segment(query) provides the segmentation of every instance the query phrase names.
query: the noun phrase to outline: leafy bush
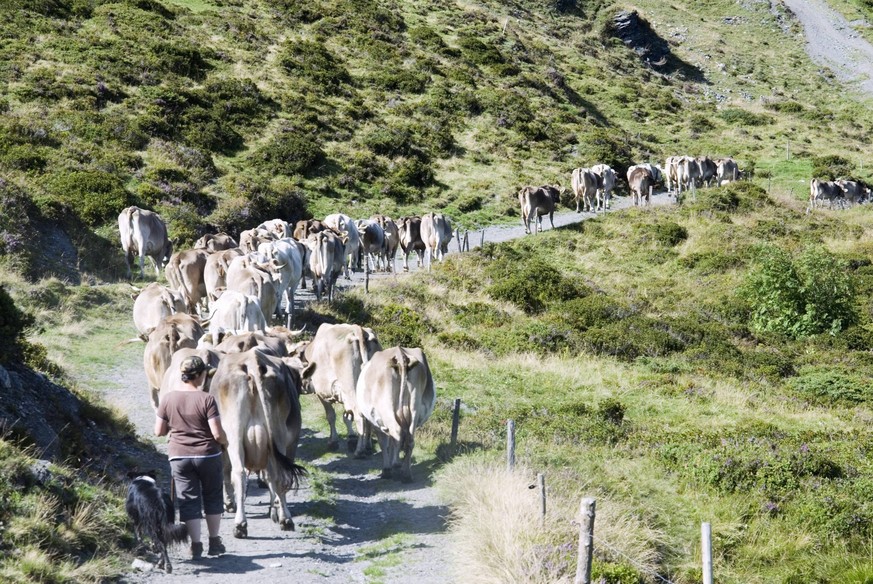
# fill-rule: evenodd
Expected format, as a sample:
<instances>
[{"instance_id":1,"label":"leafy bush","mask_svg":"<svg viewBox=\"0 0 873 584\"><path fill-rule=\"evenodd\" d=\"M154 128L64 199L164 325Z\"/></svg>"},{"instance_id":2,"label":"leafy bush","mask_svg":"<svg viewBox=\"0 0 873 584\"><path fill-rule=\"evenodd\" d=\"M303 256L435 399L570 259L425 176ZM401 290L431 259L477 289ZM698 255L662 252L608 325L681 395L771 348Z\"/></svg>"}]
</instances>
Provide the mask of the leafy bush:
<instances>
[{"instance_id":1,"label":"leafy bush","mask_svg":"<svg viewBox=\"0 0 873 584\"><path fill-rule=\"evenodd\" d=\"M380 307L373 315L373 326L378 332L379 338L383 347L397 346L408 347L422 347L422 337L432 331L432 326L421 313L400 304L389 303Z\"/></svg>"},{"instance_id":2,"label":"leafy bush","mask_svg":"<svg viewBox=\"0 0 873 584\"><path fill-rule=\"evenodd\" d=\"M802 372L799 376L791 378L788 383L789 387L805 398L816 403L830 405L835 403L851 405L870 401L873 393L865 376L833 369L834 368L814 368Z\"/></svg>"},{"instance_id":3,"label":"leafy bush","mask_svg":"<svg viewBox=\"0 0 873 584\"><path fill-rule=\"evenodd\" d=\"M781 113L802 113L806 110L803 105L794 101L784 101L782 102L775 102L767 104L768 108Z\"/></svg>"},{"instance_id":4,"label":"leafy bush","mask_svg":"<svg viewBox=\"0 0 873 584\"><path fill-rule=\"evenodd\" d=\"M591 294L580 298L573 298L561 303L548 313L546 319L562 322L574 329L581 332L613 321L628 317L632 314L631 309L620 301L615 300L604 294Z\"/></svg>"},{"instance_id":5,"label":"leafy bush","mask_svg":"<svg viewBox=\"0 0 873 584\"><path fill-rule=\"evenodd\" d=\"M589 290L583 285L567 278L551 265L540 259L532 259L519 266L507 261L498 261L487 268L493 283L485 290L492 298L511 302L529 314L534 314L540 312L553 302L562 302L588 294Z\"/></svg>"},{"instance_id":6,"label":"leafy bush","mask_svg":"<svg viewBox=\"0 0 873 584\"><path fill-rule=\"evenodd\" d=\"M23 331L34 323L33 317L21 311L16 305L4 286L0 284L0 337L4 340L0 345L0 362L6 363L10 361L21 357L24 339L22 335Z\"/></svg>"},{"instance_id":7,"label":"leafy bush","mask_svg":"<svg viewBox=\"0 0 873 584\"><path fill-rule=\"evenodd\" d=\"M812 176L818 178L826 180L833 180L840 177L849 177L853 174L855 165L850 160L838 155L830 155L822 157L817 157L813 158L813 165Z\"/></svg>"},{"instance_id":8,"label":"leafy bush","mask_svg":"<svg viewBox=\"0 0 873 584\"><path fill-rule=\"evenodd\" d=\"M306 174L311 172L324 160L325 155L319 144L317 137L311 133L291 128L287 128L276 135L252 156L256 166L264 171L269 175L283 175Z\"/></svg>"},{"instance_id":9,"label":"leafy bush","mask_svg":"<svg viewBox=\"0 0 873 584\"><path fill-rule=\"evenodd\" d=\"M659 244L664 246L673 247L686 240L688 236L687 230L683 227L672 221L664 221L653 224L640 224L639 229L645 236L648 240L650 238Z\"/></svg>"},{"instance_id":10,"label":"leafy bush","mask_svg":"<svg viewBox=\"0 0 873 584\"><path fill-rule=\"evenodd\" d=\"M635 568L623 563L608 563L595 560L592 564L591 576L593 581L605 584L644 584L646 580ZM568 2L568 0L554 0L557 2Z\"/></svg>"},{"instance_id":11,"label":"leafy bush","mask_svg":"<svg viewBox=\"0 0 873 584\"><path fill-rule=\"evenodd\" d=\"M53 197L71 210L90 226L98 226L110 220L116 219L121 210L135 203L131 194L125 189L122 181L116 176L109 173L95 170L84 170L54 175L47 182L46 187Z\"/></svg>"},{"instance_id":12,"label":"leafy bush","mask_svg":"<svg viewBox=\"0 0 873 584\"><path fill-rule=\"evenodd\" d=\"M351 78L348 72L341 63L323 44L311 41L302 40L298 41L291 40L286 42L279 51L278 62L289 74L299 76L310 82L316 88L323 90L336 90L342 85L351 83Z\"/></svg>"},{"instance_id":13,"label":"leafy bush","mask_svg":"<svg viewBox=\"0 0 873 584\"><path fill-rule=\"evenodd\" d=\"M783 250L770 246L762 246L758 251L742 292L752 306L751 327L760 332L773 332L796 338L822 333L836 334L858 321L854 305L854 286L853 279L844 262L823 249L813 246L806 248L795 261Z\"/></svg>"},{"instance_id":14,"label":"leafy bush","mask_svg":"<svg viewBox=\"0 0 873 584\"><path fill-rule=\"evenodd\" d=\"M255 179L243 176L229 176L220 181L219 188L226 195L220 199L219 208L206 220L218 230L237 236L242 230L249 229L266 220L277 218L292 222L308 217L306 209L306 196L293 186L278 184L274 185L262 178Z\"/></svg>"},{"instance_id":15,"label":"leafy bush","mask_svg":"<svg viewBox=\"0 0 873 584\"><path fill-rule=\"evenodd\" d=\"M719 117L729 123L742 126L757 126L768 125L774 122L770 116L763 114L757 114L738 108L725 108L718 113Z\"/></svg>"},{"instance_id":16,"label":"leafy bush","mask_svg":"<svg viewBox=\"0 0 873 584\"><path fill-rule=\"evenodd\" d=\"M498 49L492 44L487 44L476 37L464 35L460 38L459 43L462 53L467 60L478 65L486 65L491 66L503 64L505 59Z\"/></svg>"},{"instance_id":17,"label":"leafy bush","mask_svg":"<svg viewBox=\"0 0 873 584\"><path fill-rule=\"evenodd\" d=\"M640 356L654 357L665 356L684 349L688 344L672 333L668 325L658 320L642 316L632 316L625 319L590 328L582 336L583 346L592 352L613 356L625 360L633 360Z\"/></svg>"}]
</instances>

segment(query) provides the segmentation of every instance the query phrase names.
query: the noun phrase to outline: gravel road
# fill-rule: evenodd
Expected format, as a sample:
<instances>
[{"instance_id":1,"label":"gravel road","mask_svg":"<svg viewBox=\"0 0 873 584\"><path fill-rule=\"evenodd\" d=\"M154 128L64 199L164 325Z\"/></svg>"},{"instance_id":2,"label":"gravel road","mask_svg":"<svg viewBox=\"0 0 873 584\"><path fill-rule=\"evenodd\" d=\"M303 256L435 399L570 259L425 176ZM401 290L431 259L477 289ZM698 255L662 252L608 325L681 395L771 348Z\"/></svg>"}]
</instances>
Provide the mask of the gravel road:
<instances>
[{"instance_id":1,"label":"gravel road","mask_svg":"<svg viewBox=\"0 0 873 584\"><path fill-rule=\"evenodd\" d=\"M295 532L283 532L267 518L269 495L251 479L246 504L250 538L240 540L232 537L233 516L225 513L220 530L228 551L224 556L194 562L188 559L187 548L175 548L170 554L175 570L170 576L144 565L126 575L122 582L137 584L172 582L176 584L198 583L233 584L264 578L272 584L304 584L330 581L435 584L452 580L445 570L449 563L445 518L449 510L439 502L431 483L432 470L419 463L413 466L415 483L408 485L378 479L381 454L366 460L354 460L345 453L325 454L326 435L303 429L298 458L328 474L336 491L334 508L313 502L313 494L307 480L296 494L289 494L289 504L296 526ZM122 346L116 368L105 371L97 381L105 399L126 413L142 437L150 441L155 417L146 397L146 382L142 364L142 344ZM520 220L516 225L486 228L486 242L500 242L525 236ZM554 216L556 228L590 218L594 214L563 211ZM363 276L357 272L350 281L340 278L339 291L363 284ZM630 197L615 197L612 212L632 206ZM653 207L672 203L674 198L656 194L652 200ZM300 305L312 301L311 292L305 291L298 295ZM479 245L481 232L470 233L470 247ZM457 243L452 241L449 253L457 253ZM374 280L396 276L376 274ZM169 467L163 467L164 477L169 477ZM165 444L158 444L158 449L165 453ZM395 277L415 277L401 273ZM130 337L135 335L131 324ZM410 261L414 273L415 261Z\"/></svg>"},{"instance_id":2,"label":"gravel road","mask_svg":"<svg viewBox=\"0 0 873 584\"><path fill-rule=\"evenodd\" d=\"M807 42L806 49L813 61L831 69L840 81L850 86L855 86L868 95L873 95L873 46L853 29L852 23L832 8L823 0L781 0L793 12L804 28Z\"/></svg>"}]
</instances>

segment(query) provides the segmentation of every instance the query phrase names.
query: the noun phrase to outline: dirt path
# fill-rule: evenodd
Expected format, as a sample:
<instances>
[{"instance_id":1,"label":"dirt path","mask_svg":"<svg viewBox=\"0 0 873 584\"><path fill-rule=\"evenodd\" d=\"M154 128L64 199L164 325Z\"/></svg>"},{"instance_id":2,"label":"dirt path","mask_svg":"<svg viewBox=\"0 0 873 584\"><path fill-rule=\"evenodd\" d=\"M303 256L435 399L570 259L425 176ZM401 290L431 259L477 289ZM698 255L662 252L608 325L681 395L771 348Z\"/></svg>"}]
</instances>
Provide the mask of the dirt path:
<instances>
[{"instance_id":1,"label":"dirt path","mask_svg":"<svg viewBox=\"0 0 873 584\"><path fill-rule=\"evenodd\" d=\"M188 559L187 549L177 548L170 554L175 570L171 576L159 571L132 571L122 582L141 584L158 582L232 584L261 580L274 584L303 584L333 581L392 584L434 584L447 582L448 550L444 519L449 511L440 504L431 483L433 469L420 461L412 467L416 480L411 486L378 479L380 454L367 460L354 460L344 452L329 454L325 452L326 436L306 429L305 419L298 459L328 474L334 493L329 504L319 500L308 481L288 500L297 531L284 533L268 519L268 493L250 480L246 505L249 539L233 539L233 515L224 514L221 530L228 554L195 562ZM117 367L104 373L97 387L110 387L102 393L109 402L126 412L141 436L150 441L154 422L153 410L146 404L146 381L142 364L142 345L129 345L120 350ZM500 242L526 235L519 221L517 225L487 228L484 241ZM594 216L565 211L555 215L555 226L571 224ZM613 211L631 206L630 197L614 198ZM351 282L340 279L341 289L363 284L362 276L356 273ZM652 199L653 206L669 205L673 199L659 194ZM481 237L479 233L470 233L470 247L478 245ZM299 301L309 302L312 295L304 292ZM451 243L450 253L457 253L456 242ZM394 276L377 274L374 279ZM169 476L169 468L164 467L164 476Z\"/></svg>"},{"instance_id":2,"label":"dirt path","mask_svg":"<svg viewBox=\"0 0 873 584\"><path fill-rule=\"evenodd\" d=\"M850 85L855 85L867 95L873 95L873 45L855 32L851 24L840 14L831 8L825 0L781 0L793 12L804 27L807 42L806 49L813 61L831 69L839 80Z\"/></svg>"}]
</instances>

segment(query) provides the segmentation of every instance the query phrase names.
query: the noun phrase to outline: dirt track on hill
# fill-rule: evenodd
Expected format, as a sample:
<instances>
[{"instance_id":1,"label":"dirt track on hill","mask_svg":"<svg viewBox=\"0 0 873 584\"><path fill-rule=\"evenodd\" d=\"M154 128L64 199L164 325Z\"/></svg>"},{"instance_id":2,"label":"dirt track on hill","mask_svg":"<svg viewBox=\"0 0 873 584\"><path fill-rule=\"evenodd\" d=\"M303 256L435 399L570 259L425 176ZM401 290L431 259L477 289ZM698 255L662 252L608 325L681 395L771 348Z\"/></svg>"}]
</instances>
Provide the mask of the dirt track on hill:
<instances>
[{"instance_id":1,"label":"dirt track on hill","mask_svg":"<svg viewBox=\"0 0 873 584\"><path fill-rule=\"evenodd\" d=\"M137 584L171 582L178 584L207 582L211 584L239 584L260 579L275 584L304 584L330 581L434 584L452 581L447 569L450 564L448 540L444 521L449 510L441 504L431 484L433 469L421 463L413 465L414 484L408 485L379 479L381 453L366 460L354 460L343 450L334 454L325 453L326 436L303 428L298 459L329 474L337 495L334 508L312 502L313 494L306 480L296 494L289 494L289 504L297 531L284 533L268 519L268 493L250 480L246 504L249 539L233 539L233 515L224 513L221 530L228 554L195 562L188 559L187 548L176 548L170 553L174 569L172 576L159 571L132 571L122 581ZM123 347L116 368L104 372L98 387L111 387L102 393L109 402L126 412L142 437L151 441L155 415L147 401L141 344ZM515 226L487 227L483 240L496 243L525 236L520 220ZM568 210L555 215L556 228L593 217L591 213L579 214ZM339 291L363 284L363 275L355 274L351 281L339 278ZM612 212L632 206L629 197L615 197ZM674 199L663 194L652 197L652 206L670 205ZM469 233L471 248L480 244L481 232ZM375 274L372 279L416 277L402 274L395 275ZM311 291L297 295L300 304L312 301ZM453 240L449 253L457 253L457 244ZM169 468L162 468L165 487ZM165 453L165 444L157 446Z\"/></svg>"},{"instance_id":2,"label":"dirt track on hill","mask_svg":"<svg viewBox=\"0 0 873 584\"><path fill-rule=\"evenodd\" d=\"M831 69L840 81L851 87L855 87L867 95L873 95L873 46L853 29L853 24L833 9L823 0L781 0L792 11L803 26L805 31L807 52L815 62Z\"/></svg>"}]
</instances>

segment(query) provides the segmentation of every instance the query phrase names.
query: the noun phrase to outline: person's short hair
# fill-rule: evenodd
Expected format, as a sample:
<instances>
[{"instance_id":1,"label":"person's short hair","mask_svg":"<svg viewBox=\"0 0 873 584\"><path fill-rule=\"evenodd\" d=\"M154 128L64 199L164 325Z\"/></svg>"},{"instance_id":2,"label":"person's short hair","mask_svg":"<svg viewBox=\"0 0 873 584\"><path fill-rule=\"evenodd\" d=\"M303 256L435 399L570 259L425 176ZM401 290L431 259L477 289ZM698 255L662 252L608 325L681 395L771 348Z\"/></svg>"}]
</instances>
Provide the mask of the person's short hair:
<instances>
[{"instance_id":1,"label":"person's short hair","mask_svg":"<svg viewBox=\"0 0 873 584\"><path fill-rule=\"evenodd\" d=\"M189 381L195 378L203 372L207 370L207 367L200 357L196 356L192 356L183 360L180 368L182 381Z\"/></svg>"}]
</instances>

